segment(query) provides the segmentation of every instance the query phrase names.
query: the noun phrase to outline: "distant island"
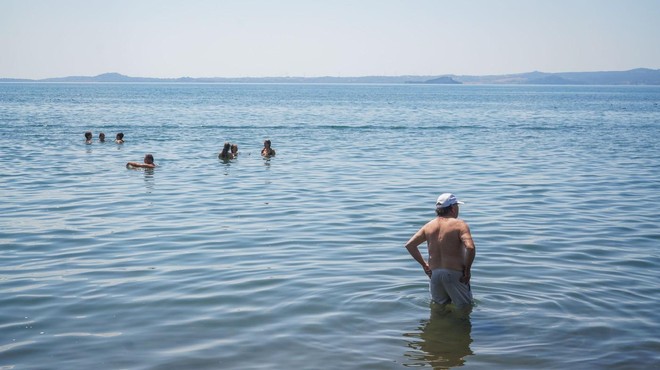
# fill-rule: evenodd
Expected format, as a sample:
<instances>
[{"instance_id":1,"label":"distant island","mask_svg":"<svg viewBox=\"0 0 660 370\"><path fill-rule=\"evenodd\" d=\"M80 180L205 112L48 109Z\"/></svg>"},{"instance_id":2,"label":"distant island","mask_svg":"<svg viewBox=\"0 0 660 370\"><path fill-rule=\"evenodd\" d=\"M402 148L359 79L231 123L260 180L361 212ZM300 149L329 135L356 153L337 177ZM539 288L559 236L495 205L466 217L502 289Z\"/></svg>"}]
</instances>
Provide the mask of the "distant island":
<instances>
[{"instance_id":1,"label":"distant island","mask_svg":"<svg viewBox=\"0 0 660 370\"><path fill-rule=\"evenodd\" d=\"M442 76L444 77L440 77L428 80L427 80L420 83L426 84L462 84L462 83L455 80L451 77L447 76ZM419 83L421 82L412 82L408 81L407 83Z\"/></svg>"},{"instance_id":2,"label":"distant island","mask_svg":"<svg viewBox=\"0 0 660 370\"><path fill-rule=\"evenodd\" d=\"M481 76L450 75L430 76L375 76L353 77L251 77L229 78L219 77L197 78L186 77L174 78L160 78L132 77L116 73L106 73L95 76L75 76L41 79L22 79L0 78L0 83L14 83L18 82L71 83L287 83L292 84L297 83L352 84L356 83L369 84L519 84L546 85L660 85L660 69L639 68L625 71L579 72L547 73L538 71L526 73L503 75Z\"/></svg>"}]
</instances>

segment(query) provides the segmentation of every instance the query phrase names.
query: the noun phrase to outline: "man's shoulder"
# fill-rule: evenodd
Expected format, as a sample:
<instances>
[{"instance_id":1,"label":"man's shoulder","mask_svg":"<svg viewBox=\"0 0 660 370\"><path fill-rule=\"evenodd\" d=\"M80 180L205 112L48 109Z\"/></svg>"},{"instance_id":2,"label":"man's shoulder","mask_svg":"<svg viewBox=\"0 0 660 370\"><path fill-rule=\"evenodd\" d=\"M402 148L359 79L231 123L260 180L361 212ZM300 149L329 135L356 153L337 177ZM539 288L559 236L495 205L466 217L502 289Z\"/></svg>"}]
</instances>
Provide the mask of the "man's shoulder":
<instances>
[{"instance_id":1,"label":"man's shoulder","mask_svg":"<svg viewBox=\"0 0 660 370\"><path fill-rule=\"evenodd\" d=\"M453 219L452 223L458 227L463 227L467 226L467 222L465 220L457 218L456 218L454 219Z\"/></svg>"},{"instance_id":2,"label":"man's shoulder","mask_svg":"<svg viewBox=\"0 0 660 370\"><path fill-rule=\"evenodd\" d=\"M465 233L470 231L470 229L466 221L465 221L461 219L456 219L456 223L455 225L456 229L460 231L461 233Z\"/></svg>"},{"instance_id":3,"label":"man's shoulder","mask_svg":"<svg viewBox=\"0 0 660 370\"><path fill-rule=\"evenodd\" d=\"M439 227L440 225L444 225L444 227L455 228L455 229L467 227L467 223L464 220L456 218L443 218L439 217L430 221L427 225L431 226L432 225L436 227Z\"/></svg>"}]
</instances>

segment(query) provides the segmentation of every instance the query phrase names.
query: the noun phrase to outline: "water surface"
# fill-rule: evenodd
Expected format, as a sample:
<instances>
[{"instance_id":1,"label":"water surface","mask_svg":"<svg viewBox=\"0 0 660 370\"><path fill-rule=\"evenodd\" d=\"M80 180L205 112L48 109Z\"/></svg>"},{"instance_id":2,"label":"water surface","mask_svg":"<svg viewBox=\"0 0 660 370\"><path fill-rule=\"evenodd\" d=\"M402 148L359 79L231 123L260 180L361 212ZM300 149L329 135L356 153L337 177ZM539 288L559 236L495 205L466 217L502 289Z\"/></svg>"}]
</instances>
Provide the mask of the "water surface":
<instances>
[{"instance_id":1,"label":"water surface","mask_svg":"<svg viewBox=\"0 0 660 370\"><path fill-rule=\"evenodd\" d=\"M463 367L468 369L519 368L638 369L660 364L660 315L655 307L660 297L660 147L660 87L344 85L65 84L0 84L0 343L0 368L207 369L382 369ZM469 223L478 249L471 281L477 304L467 318L430 305L426 276L402 246L433 215L435 197L442 192L455 192L465 203L459 216ZM141 160L145 153L153 153L159 166L153 170L128 170L124 163ZM225 140L239 144L239 159L226 162L216 158ZM279 154L270 160L259 157L259 149L268 137ZM95 142L85 146L82 133L93 130ZM112 141L117 131L126 133L123 146ZM109 138L104 144L96 141L100 130Z\"/></svg>"}]
</instances>

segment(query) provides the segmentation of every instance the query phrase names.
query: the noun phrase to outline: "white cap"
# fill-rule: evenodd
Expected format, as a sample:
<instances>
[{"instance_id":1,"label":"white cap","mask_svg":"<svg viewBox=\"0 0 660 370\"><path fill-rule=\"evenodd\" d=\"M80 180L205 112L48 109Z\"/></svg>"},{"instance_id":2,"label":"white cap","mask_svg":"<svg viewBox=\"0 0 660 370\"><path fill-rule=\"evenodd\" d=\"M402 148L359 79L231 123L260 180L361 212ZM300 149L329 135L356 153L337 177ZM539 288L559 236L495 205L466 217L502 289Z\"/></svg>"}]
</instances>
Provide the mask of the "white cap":
<instances>
[{"instance_id":1,"label":"white cap","mask_svg":"<svg viewBox=\"0 0 660 370\"><path fill-rule=\"evenodd\" d=\"M454 194L450 193L442 193L437 199L436 204L436 208L445 208L455 204L465 204L462 202L457 200L456 196Z\"/></svg>"}]
</instances>

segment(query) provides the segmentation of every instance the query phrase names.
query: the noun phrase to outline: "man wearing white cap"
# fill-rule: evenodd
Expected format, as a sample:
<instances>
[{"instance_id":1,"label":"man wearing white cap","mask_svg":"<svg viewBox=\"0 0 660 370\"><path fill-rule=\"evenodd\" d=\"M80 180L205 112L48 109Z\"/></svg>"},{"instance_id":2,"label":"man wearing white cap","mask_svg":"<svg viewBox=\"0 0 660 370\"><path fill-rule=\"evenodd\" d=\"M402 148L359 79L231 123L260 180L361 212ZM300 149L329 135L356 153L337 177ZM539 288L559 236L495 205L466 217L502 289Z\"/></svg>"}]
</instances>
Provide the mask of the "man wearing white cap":
<instances>
[{"instance_id":1,"label":"man wearing white cap","mask_svg":"<svg viewBox=\"0 0 660 370\"><path fill-rule=\"evenodd\" d=\"M458 219L459 207L463 202L458 201L455 195L450 193L444 193L439 196L436 203L436 211L437 217L427 223L404 245L413 258L423 267L424 271L430 278L430 291L432 300L439 304L445 304L452 303L458 307L463 307L472 304L472 295L470 287L471 268L476 252L474 243L467 223L462 220ZM429 256L427 263L417 247L426 240Z\"/></svg>"}]
</instances>

